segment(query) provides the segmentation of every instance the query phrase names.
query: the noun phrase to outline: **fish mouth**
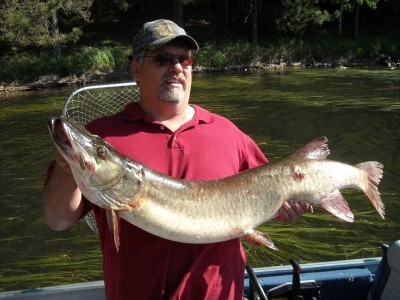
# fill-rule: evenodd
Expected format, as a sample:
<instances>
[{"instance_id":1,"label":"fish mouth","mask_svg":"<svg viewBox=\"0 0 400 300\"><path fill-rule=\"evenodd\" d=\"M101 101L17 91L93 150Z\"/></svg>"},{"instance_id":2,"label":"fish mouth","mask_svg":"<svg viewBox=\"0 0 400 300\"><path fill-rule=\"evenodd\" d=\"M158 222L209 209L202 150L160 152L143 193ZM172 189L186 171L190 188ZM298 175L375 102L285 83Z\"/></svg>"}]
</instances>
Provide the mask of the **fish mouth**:
<instances>
[{"instance_id":1,"label":"fish mouth","mask_svg":"<svg viewBox=\"0 0 400 300\"><path fill-rule=\"evenodd\" d=\"M72 144L66 132L62 122L60 118L54 117L48 119L48 126L53 138L54 142L59 146L60 146L65 149L66 148L72 148Z\"/></svg>"},{"instance_id":2,"label":"fish mouth","mask_svg":"<svg viewBox=\"0 0 400 300\"><path fill-rule=\"evenodd\" d=\"M52 140L62 156L67 160L71 167L76 169L87 170L92 173L95 169L95 162L92 158L88 149L93 146L90 143L90 138L83 127L83 125L71 119L61 116L59 117L51 117L48 121L48 127ZM75 139L81 141L76 143Z\"/></svg>"}]
</instances>

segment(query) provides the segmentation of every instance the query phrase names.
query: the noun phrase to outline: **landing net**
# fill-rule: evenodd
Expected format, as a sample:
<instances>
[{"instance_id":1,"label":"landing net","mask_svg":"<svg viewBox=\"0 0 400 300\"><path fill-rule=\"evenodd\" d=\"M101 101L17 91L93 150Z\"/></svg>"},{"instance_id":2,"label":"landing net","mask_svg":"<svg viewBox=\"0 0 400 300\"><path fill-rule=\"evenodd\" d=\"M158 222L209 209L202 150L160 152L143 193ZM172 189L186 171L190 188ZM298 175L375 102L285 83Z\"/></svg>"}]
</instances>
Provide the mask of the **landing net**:
<instances>
[{"instance_id":1,"label":"landing net","mask_svg":"<svg viewBox=\"0 0 400 300\"><path fill-rule=\"evenodd\" d=\"M139 100L139 93L138 86L133 81L128 83L113 84L92 86L81 88L73 92L66 101L63 110L63 115L66 116L71 117L80 122L86 124L94 119L104 116L113 114L123 109L127 103L134 102Z\"/></svg>"},{"instance_id":2,"label":"landing net","mask_svg":"<svg viewBox=\"0 0 400 300\"><path fill-rule=\"evenodd\" d=\"M137 102L139 99L139 93L138 86L133 81L128 83L112 84L91 86L78 89L71 94L65 103L62 114L72 118L84 124L86 124L95 119L100 117L114 114L120 111L130 102ZM88 225L94 232L98 233L95 218L93 212L89 212L85 217L85 220Z\"/></svg>"}]
</instances>

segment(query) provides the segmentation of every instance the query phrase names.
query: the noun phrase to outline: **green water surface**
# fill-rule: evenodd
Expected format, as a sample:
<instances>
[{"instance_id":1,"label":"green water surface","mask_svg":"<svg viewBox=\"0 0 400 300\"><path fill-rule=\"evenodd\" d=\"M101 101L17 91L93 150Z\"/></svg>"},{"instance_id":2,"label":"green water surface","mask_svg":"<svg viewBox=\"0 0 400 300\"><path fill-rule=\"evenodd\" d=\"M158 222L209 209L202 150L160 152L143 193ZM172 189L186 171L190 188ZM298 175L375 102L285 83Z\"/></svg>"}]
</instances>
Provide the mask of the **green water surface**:
<instances>
[{"instance_id":1,"label":"green water surface","mask_svg":"<svg viewBox=\"0 0 400 300\"><path fill-rule=\"evenodd\" d=\"M355 215L355 223L346 223L317 208L311 213L292 223L268 222L260 228L269 234L280 251L245 245L251 265L256 266L287 264L290 257L297 259L300 263L330 260L380 256L380 245L400 238L400 75L400 70L378 70L330 69L275 72L252 72L217 74L195 74L192 90L192 102L229 118L256 141L269 159L273 161L289 154L302 145L323 134L329 138L330 158L352 164L376 159L385 165L384 177L379 187L386 209L386 221L381 220L364 195L356 191L343 191ZM37 91L15 95L0 95L0 283L0 291L30 288L102 279L101 256L97 237L82 220L67 231L52 232L44 222L40 197L46 169L54 152L46 127L48 117L59 114L66 98L72 92L71 88L56 90Z\"/></svg>"}]
</instances>

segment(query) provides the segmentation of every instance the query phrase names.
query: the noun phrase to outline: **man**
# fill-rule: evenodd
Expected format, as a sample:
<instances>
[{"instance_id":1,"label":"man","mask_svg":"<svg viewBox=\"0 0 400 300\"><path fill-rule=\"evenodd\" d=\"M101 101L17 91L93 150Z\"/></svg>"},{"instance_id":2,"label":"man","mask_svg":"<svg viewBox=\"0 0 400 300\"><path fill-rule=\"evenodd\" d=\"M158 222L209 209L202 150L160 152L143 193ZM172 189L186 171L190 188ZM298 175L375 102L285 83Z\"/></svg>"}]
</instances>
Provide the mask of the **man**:
<instances>
[{"instance_id":1,"label":"man","mask_svg":"<svg viewBox=\"0 0 400 300\"><path fill-rule=\"evenodd\" d=\"M88 130L102 137L120 152L161 173L190 180L213 180L229 176L267 162L265 156L253 141L228 120L195 105L189 105L189 101L192 79L192 50L198 50L198 43L173 22L166 20L157 20L145 24L133 39L131 72L140 89L140 102L128 104L122 112L96 120L87 125ZM245 255L240 241L236 239L219 243L196 245L173 242L152 235L122 220L120 227L120 250L116 252L112 234L108 227L105 211L84 199L72 177L69 167L58 153L43 193L43 205L47 221L50 227L56 230L66 229L92 209L96 216L102 250L105 287L107 299L243 299L243 278ZM285 203L278 218L282 220L295 219L308 209L307 204Z\"/></svg>"}]
</instances>

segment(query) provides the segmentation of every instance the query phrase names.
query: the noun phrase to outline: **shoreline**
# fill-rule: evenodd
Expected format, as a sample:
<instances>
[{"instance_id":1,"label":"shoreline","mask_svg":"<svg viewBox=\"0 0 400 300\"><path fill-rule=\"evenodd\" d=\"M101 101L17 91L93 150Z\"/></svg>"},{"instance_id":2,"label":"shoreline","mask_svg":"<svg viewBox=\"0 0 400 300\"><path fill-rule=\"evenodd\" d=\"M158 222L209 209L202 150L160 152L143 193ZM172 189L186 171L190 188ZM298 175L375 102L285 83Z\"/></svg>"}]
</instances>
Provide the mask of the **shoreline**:
<instances>
[{"instance_id":1,"label":"shoreline","mask_svg":"<svg viewBox=\"0 0 400 300\"><path fill-rule=\"evenodd\" d=\"M38 90L50 88L60 88L70 86L82 87L88 84L107 82L116 82L125 80L127 81L132 80L131 74L127 71L111 72L86 72L80 76L74 75L63 77L55 74L40 76L34 82L26 83L22 83L14 82L7 84L0 85L0 93L13 93ZM200 73L229 72L255 70L286 70L312 68L337 69L340 68L344 69L349 68L363 68L386 69L396 69L400 67L400 64L395 64L391 65L372 62L342 63L338 62L330 63L315 63L314 65L308 66L299 62L289 64L285 63L277 64L260 64L248 66L238 66L216 67L218 68L209 67L195 66L193 69L193 74Z\"/></svg>"}]
</instances>

